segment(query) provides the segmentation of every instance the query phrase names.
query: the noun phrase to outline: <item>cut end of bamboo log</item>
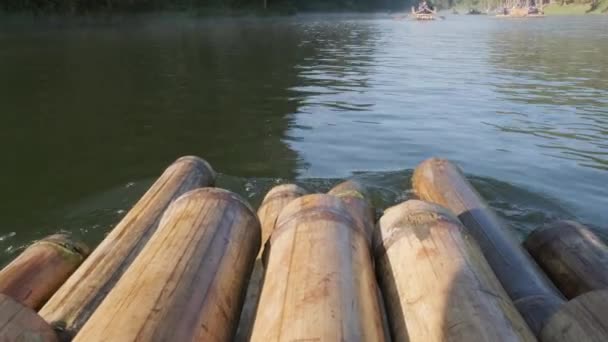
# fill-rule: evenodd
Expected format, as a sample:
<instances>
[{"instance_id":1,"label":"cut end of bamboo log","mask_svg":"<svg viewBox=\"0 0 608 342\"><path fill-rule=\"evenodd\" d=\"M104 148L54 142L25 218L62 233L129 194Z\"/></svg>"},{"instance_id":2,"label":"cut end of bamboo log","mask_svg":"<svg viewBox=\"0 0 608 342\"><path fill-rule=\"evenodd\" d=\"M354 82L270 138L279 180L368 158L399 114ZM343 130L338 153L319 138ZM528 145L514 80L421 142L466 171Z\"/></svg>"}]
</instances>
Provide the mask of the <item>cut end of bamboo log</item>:
<instances>
[{"instance_id":1,"label":"cut end of bamboo log","mask_svg":"<svg viewBox=\"0 0 608 342\"><path fill-rule=\"evenodd\" d=\"M367 190L360 182L353 180L347 180L333 187L327 194L342 198L346 198L353 197L368 200L369 202L369 194Z\"/></svg>"},{"instance_id":2,"label":"cut end of bamboo log","mask_svg":"<svg viewBox=\"0 0 608 342\"><path fill-rule=\"evenodd\" d=\"M385 253L388 248L397 240L401 237L403 230L413 231L419 228L424 228L431 224L441 221L451 222L460 228L461 223L453 213L444 207L433 203L417 200L409 200L402 203L386 209L378 224L379 228L375 231L374 242L374 251L377 257Z\"/></svg>"},{"instance_id":3,"label":"cut end of bamboo log","mask_svg":"<svg viewBox=\"0 0 608 342\"><path fill-rule=\"evenodd\" d=\"M524 246L567 298L573 298L586 292L608 288L608 248L595 233L588 228L574 221L562 220L545 225L532 232L524 242Z\"/></svg>"},{"instance_id":4,"label":"cut end of bamboo log","mask_svg":"<svg viewBox=\"0 0 608 342\"><path fill-rule=\"evenodd\" d=\"M184 163L189 163L194 164L196 168L201 170L202 173L206 175L206 179L202 180L203 186L214 186L217 176L217 174L210 164L205 160L199 157L195 156L184 156L177 159L172 165L178 165Z\"/></svg>"},{"instance_id":5,"label":"cut end of bamboo log","mask_svg":"<svg viewBox=\"0 0 608 342\"><path fill-rule=\"evenodd\" d=\"M53 328L31 309L24 306L15 300L4 294L0 294L0 341L7 342L57 342L58 340Z\"/></svg>"},{"instance_id":6,"label":"cut end of bamboo log","mask_svg":"<svg viewBox=\"0 0 608 342\"><path fill-rule=\"evenodd\" d=\"M438 175L442 175L446 173L453 173L458 174L464 178L464 174L460 168L448 160L443 158L433 157L422 162L416 167L412 176L412 186L417 196L422 199L429 200L432 195L433 190L432 187L438 179L436 179ZM453 211L458 216L463 212ZM457 208L449 208L453 210Z\"/></svg>"},{"instance_id":7,"label":"cut end of bamboo log","mask_svg":"<svg viewBox=\"0 0 608 342\"><path fill-rule=\"evenodd\" d=\"M418 200L409 200L387 209L383 215L383 219L387 225L391 226L401 224L412 226L426 225L435 222L439 220L443 220L459 224L461 223L456 216L448 209L440 205L434 203ZM408 213L407 215L403 215L404 212Z\"/></svg>"},{"instance_id":8,"label":"cut end of bamboo log","mask_svg":"<svg viewBox=\"0 0 608 342\"><path fill-rule=\"evenodd\" d=\"M299 197L307 194L307 191L299 186L294 184L283 184L274 187L266 194L257 212L262 228L262 248L275 228L276 221L282 209L293 200Z\"/></svg>"},{"instance_id":9,"label":"cut end of bamboo log","mask_svg":"<svg viewBox=\"0 0 608 342\"><path fill-rule=\"evenodd\" d=\"M90 252L89 248L82 242L75 240L64 234L55 234L35 242L27 248L14 260L0 272L0 292L15 299L31 309L38 310L59 288L77 268Z\"/></svg>"},{"instance_id":10,"label":"cut end of bamboo log","mask_svg":"<svg viewBox=\"0 0 608 342\"><path fill-rule=\"evenodd\" d=\"M545 325L541 332L540 339L541 342L605 342L608 338L608 290L599 290L586 293L564 304L551 318Z\"/></svg>"},{"instance_id":11,"label":"cut end of bamboo log","mask_svg":"<svg viewBox=\"0 0 608 342\"><path fill-rule=\"evenodd\" d=\"M82 260L88 256L91 252L91 248L83 242L79 240L75 239L69 235L65 234L54 234L36 242L33 244L40 243L48 243L56 245L62 248L71 255L79 255Z\"/></svg>"},{"instance_id":12,"label":"cut end of bamboo log","mask_svg":"<svg viewBox=\"0 0 608 342\"><path fill-rule=\"evenodd\" d=\"M353 217L367 234L368 240L371 244L373 232L375 227L375 210L371 202L369 193L365 187L360 182L353 180L347 180L333 187L327 194L340 198L344 203Z\"/></svg>"},{"instance_id":13,"label":"cut end of bamboo log","mask_svg":"<svg viewBox=\"0 0 608 342\"><path fill-rule=\"evenodd\" d=\"M272 245L273 241L280 237L286 229L294 228L291 222L311 218L322 218L330 220L339 220L345 222L350 229L361 235L367 240L368 236L364 229L350 213L342 200L332 195L320 194L309 194L293 200L282 210L278 217L275 225L275 229L270 239L270 245ZM323 211L318 209L323 207Z\"/></svg>"},{"instance_id":14,"label":"cut end of bamboo log","mask_svg":"<svg viewBox=\"0 0 608 342\"><path fill-rule=\"evenodd\" d=\"M286 197L288 198L297 197L307 194L307 191L301 187L295 184L282 184L274 187L268 191L263 200L261 206L263 206L277 200L280 200Z\"/></svg>"}]
</instances>

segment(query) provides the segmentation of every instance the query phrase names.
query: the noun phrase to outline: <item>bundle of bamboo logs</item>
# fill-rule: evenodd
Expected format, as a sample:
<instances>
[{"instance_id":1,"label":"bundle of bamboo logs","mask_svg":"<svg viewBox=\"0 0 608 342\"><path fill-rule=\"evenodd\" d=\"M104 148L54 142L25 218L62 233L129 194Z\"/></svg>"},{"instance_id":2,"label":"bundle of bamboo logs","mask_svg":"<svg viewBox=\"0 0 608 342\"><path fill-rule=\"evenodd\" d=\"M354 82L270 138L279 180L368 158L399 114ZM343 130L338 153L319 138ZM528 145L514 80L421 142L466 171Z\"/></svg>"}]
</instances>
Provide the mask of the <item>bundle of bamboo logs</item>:
<instances>
[{"instance_id":1,"label":"bundle of bamboo logs","mask_svg":"<svg viewBox=\"0 0 608 342\"><path fill-rule=\"evenodd\" d=\"M419 200L410 200L387 209L378 222L367 190L361 183L351 180L338 184L326 194L311 194L295 184L278 185L268 192L256 214L246 201L230 191L212 188L216 175L210 165L198 157L182 157L170 166L91 254L85 245L59 233L34 243L0 272L0 341L268 341L316 340L323 341L530 341L553 342L608 341L608 248L590 228L571 221L559 221L535 230L521 246L454 164L435 158L423 162L414 172L412 183Z\"/></svg>"},{"instance_id":2,"label":"bundle of bamboo logs","mask_svg":"<svg viewBox=\"0 0 608 342\"><path fill-rule=\"evenodd\" d=\"M51 298L39 312L42 317L53 325L67 339L72 338L97 308L123 274L157 228L161 216L171 202L184 193L199 187L214 185L215 173L209 164L197 157L184 157L179 159L168 168L68 280Z\"/></svg>"},{"instance_id":3,"label":"bundle of bamboo logs","mask_svg":"<svg viewBox=\"0 0 608 342\"><path fill-rule=\"evenodd\" d=\"M375 248L378 275L386 301L392 329L392 336L397 341L535 341L534 337L489 266L477 244L465 231L458 219L446 209L431 203L412 200L388 209L380 219Z\"/></svg>"},{"instance_id":4,"label":"bundle of bamboo logs","mask_svg":"<svg viewBox=\"0 0 608 342\"><path fill-rule=\"evenodd\" d=\"M166 211L157 230L124 274L76 336L74 341L90 342L97 341L194 341L229 341L233 337L254 259L260 244L260 229L259 222L252 209L235 194L219 189L205 188L189 192L177 199Z\"/></svg>"},{"instance_id":5,"label":"bundle of bamboo logs","mask_svg":"<svg viewBox=\"0 0 608 342\"><path fill-rule=\"evenodd\" d=\"M439 204L449 209L456 215L479 245L486 259L511 299L534 333L538 335L546 321L551 317L564 301L562 297L525 250L478 194L457 167L446 160L433 158L424 162L417 167L412 178L413 187L416 193L421 199Z\"/></svg>"},{"instance_id":6,"label":"bundle of bamboo logs","mask_svg":"<svg viewBox=\"0 0 608 342\"><path fill-rule=\"evenodd\" d=\"M315 194L300 197L290 202L279 214L269 244L265 278L250 341L292 341L296 340L343 341L385 341L384 329L372 263L369 241L364 227L352 215L341 199L330 195Z\"/></svg>"},{"instance_id":7,"label":"bundle of bamboo logs","mask_svg":"<svg viewBox=\"0 0 608 342\"><path fill-rule=\"evenodd\" d=\"M424 162L415 170L412 182L415 191L419 197L445 206L455 213L478 244L492 269L513 302L535 335L543 342L558 342L603 341L608 340L608 316L606 312L606 293L602 291L608 271L606 259L606 247L588 229L571 222L562 222L540 229L531 235L525 244L527 249L568 298L590 290L596 290L567 302L551 283L527 252L510 234L493 212L485 203L457 167L446 160L433 158Z\"/></svg>"}]
</instances>

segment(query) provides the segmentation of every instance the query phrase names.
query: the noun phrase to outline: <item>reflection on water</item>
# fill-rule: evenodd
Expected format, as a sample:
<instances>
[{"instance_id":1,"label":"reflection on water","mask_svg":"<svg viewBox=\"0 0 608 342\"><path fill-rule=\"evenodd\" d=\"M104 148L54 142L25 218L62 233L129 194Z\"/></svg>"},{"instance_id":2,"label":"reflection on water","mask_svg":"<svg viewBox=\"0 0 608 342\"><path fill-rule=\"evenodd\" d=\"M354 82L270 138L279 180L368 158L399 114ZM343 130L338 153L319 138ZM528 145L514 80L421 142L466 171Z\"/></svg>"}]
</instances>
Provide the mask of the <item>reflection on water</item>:
<instances>
[{"instance_id":1,"label":"reflection on water","mask_svg":"<svg viewBox=\"0 0 608 342\"><path fill-rule=\"evenodd\" d=\"M476 188L521 237L541 223L557 218L575 218L602 230L608 216L608 35L607 17L560 18L532 21L503 21L488 17L454 17L432 23L397 21L383 15L335 15L272 19L209 20L141 18L119 23L67 24L39 23L0 27L0 110L4 119L0 129L0 151L5 157L0 179L4 194L1 207L0 246L2 262L29 241L60 230L74 232L93 244L101 239L171 161L184 154L202 155L221 172L220 185L241 193L257 205L271 185L295 180L311 191L324 191L344 177L356 177L371 188L375 204L381 209L412 196L409 178L417 163L435 154L457 161L471 177Z\"/></svg>"}]
</instances>

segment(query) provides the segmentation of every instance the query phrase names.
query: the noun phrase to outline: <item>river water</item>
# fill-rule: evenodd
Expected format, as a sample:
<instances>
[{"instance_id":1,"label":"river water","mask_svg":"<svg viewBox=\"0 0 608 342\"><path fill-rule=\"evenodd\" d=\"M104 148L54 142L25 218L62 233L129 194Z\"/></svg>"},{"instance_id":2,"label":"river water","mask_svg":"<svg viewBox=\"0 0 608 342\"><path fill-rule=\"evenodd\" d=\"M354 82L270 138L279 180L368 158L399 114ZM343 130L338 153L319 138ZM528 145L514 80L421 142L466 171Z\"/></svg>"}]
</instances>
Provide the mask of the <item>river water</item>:
<instances>
[{"instance_id":1,"label":"river water","mask_svg":"<svg viewBox=\"0 0 608 342\"><path fill-rule=\"evenodd\" d=\"M93 245L104 237L168 164L181 155L194 154L205 158L221 173L218 185L241 193L255 205L272 185L293 180L312 191L324 191L339 180L355 176L371 188L375 204L381 209L411 197L410 177L416 165L430 156L441 156L459 163L483 196L521 239L540 224L559 218L577 219L604 233L608 224L608 16L552 17L535 20L507 20L481 16L448 16L445 20L433 22L396 21L386 14L370 15L306 15L293 18L237 19L196 19L172 16L84 20L4 20L0 30L0 153L4 159L0 174L0 261L5 262L33 240L58 231L70 231Z\"/></svg>"}]
</instances>

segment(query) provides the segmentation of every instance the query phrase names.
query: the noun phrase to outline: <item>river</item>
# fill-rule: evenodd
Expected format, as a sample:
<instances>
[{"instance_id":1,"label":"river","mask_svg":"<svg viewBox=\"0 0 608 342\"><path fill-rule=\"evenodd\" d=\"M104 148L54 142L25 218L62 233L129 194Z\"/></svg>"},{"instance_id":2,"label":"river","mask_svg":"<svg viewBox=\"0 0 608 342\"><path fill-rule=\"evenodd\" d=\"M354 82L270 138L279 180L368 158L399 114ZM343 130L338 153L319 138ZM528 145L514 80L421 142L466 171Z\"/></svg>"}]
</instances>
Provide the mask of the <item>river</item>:
<instances>
[{"instance_id":1,"label":"river","mask_svg":"<svg viewBox=\"0 0 608 342\"><path fill-rule=\"evenodd\" d=\"M436 155L458 162L480 192L520 239L539 225L559 218L577 219L608 236L608 16L552 17L533 20L512 20L481 16L451 16L436 22L396 21L386 14L354 15L305 15L287 18L198 19L168 16L104 19L4 20L0 27L0 153L4 160L0 173L0 261L6 262L31 241L59 231L71 232L93 245L102 239L168 164L182 155L195 154L208 160L220 174L218 185L241 193L256 207L271 185L293 180L312 191L324 191L343 178L355 177L370 187L375 204L381 209L411 197L410 174L420 161Z\"/></svg>"}]
</instances>

